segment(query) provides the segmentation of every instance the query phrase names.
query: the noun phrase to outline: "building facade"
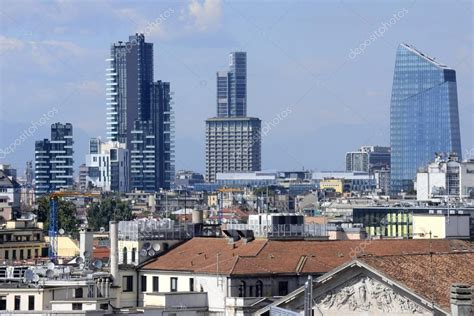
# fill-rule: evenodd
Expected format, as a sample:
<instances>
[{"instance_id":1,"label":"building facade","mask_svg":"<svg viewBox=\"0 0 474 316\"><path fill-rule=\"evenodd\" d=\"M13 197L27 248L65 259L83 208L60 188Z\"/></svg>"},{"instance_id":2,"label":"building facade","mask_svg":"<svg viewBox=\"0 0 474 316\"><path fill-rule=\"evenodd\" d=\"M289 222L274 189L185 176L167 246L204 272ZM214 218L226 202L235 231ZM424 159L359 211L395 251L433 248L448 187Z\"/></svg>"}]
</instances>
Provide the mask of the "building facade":
<instances>
[{"instance_id":1,"label":"building facade","mask_svg":"<svg viewBox=\"0 0 474 316\"><path fill-rule=\"evenodd\" d=\"M74 184L73 173L73 152L73 129L72 124L68 123L64 124L58 123L51 124L51 139L45 139L40 141L36 141L35 146L35 196L39 197L50 192L62 189L68 189L72 188Z\"/></svg>"},{"instance_id":2,"label":"building facade","mask_svg":"<svg viewBox=\"0 0 474 316\"><path fill-rule=\"evenodd\" d=\"M378 146L362 146L359 151L346 153L346 171L351 172L355 171L358 172L368 172L372 173L383 168L387 169L390 168L390 147Z\"/></svg>"},{"instance_id":3,"label":"building facade","mask_svg":"<svg viewBox=\"0 0 474 316\"><path fill-rule=\"evenodd\" d=\"M456 75L455 70L440 63L434 59L406 44L401 44L398 48L396 58L391 101L391 126L390 131L391 151L391 190L392 194L410 190L418 168L428 163L436 152L456 153L461 159L461 144L458 109Z\"/></svg>"},{"instance_id":4,"label":"building facade","mask_svg":"<svg viewBox=\"0 0 474 316\"><path fill-rule=\"evenodd\" d=\"M110 64L106 71L106 77L107 133L108 140L129 144L131 137L131 132L134 121L139 118L147 118L150 113L150 84L153 80L153 43L145 43L145 38L143 34L136 34L129 37L127 42L120 41L111 45L110 56L107 60Z\"/></svg>"},{"instance_id":5,"label":"building facade","mask_svg":"<svg viewBox=\"0 0 474 316\"><path fill-rule=\"evenodd\" d=\"M426 200L438 197L455 197L461 199L474 197L474 160L459 161L457 157L452 155L445 159L438 155L435 160L424 167L420 168L417 173L416 182L417 200Z\"/></svg>"},{"instance_id":6,"label":"building facade","mask_svg":"<svg viewBox=\"0 0 474 316\"><path fill-rule=\"evenodd\" d=\"M103 142L98 138L92 138L89 143L89 154L86 155L86 164L87 172L85 190L90 186L101 189L102 191L127 192L129 188L129 153L125 146L125 144L113 141Z\"/></svg>"},{"instance_id":7,"label":"building facade","mask_svg":"<svg viewBox=\"0 0 474 316\"><path fill-rule=\"evenodd\" d=\"M215 182L217 173L234 172L242 172L257 171L261 170L261 121L257 118L242 117L240 118L211 118L206 121L206 181L211 182Z\"/></svg>"},{"instance_id":8,"label":"building facade","mask_svg":"<svg viewBox=\"0 0 474 316\"><path fill-rule=\"evenodd\" d=\"M217 72L217 117L245 117L247 114L247 61L246 52L231 52L229 58L229 70L225 71Z\"/></svg>"}]
</instances>

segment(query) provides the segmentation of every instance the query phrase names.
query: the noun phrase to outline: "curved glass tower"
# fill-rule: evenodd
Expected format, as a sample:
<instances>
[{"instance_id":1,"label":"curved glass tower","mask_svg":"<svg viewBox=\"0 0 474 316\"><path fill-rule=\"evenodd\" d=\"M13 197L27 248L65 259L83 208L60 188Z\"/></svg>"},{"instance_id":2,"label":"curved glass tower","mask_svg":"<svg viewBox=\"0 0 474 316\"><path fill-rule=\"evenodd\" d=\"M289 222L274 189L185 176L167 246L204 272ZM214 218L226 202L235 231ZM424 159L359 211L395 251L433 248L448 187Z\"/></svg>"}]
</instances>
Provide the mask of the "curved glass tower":
<instances>
[{"instance_id":1,"label":"curved glass tower","mask_svg":"<svg viewBox=\"0 0 474 316\"><path fill-rule=\"evenodd\" d=\"M459 122L456 77L455 71L431 58L406 44L401 44L398 48L396 58L391 100L390 132L391 152L391 190L392 194L411 189L418 168L433 160L436 152L456 153L461 160L461 146Z\"/></svg>"}]
</instances>

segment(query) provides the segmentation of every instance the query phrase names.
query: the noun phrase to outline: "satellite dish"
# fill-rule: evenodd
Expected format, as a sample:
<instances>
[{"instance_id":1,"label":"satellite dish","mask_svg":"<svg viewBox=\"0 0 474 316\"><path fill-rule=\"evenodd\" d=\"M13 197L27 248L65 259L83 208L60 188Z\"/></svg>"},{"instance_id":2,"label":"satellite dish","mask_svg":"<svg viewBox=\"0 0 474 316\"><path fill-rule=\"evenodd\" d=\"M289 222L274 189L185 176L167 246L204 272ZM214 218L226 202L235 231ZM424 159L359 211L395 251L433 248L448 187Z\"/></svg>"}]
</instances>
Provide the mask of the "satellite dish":
<instances>
[{"instance_id":1,"label":"satellite dish","mask_svg":"<svg viewBox=\"0 0 474 316\"><path fill-rule=\"evenodd\" d=\"M33 270L29 269L27 269L24 274L24 277L27 282L29 282L33 281L35 274Z\"/></svg>"},{"instance_id":2,"label":"satellite dish","mask_svg":"<svg viewBox=\"0 0 474 316\"><path fill-rule=\"evenodd\" d=\"M104 227L100 227L100 232L103 233L105 232L105 228Z\"/></svg>"},{"instance_id":3,"label":"satellite dish","mask_svg":"<svg viewBox=\"0 0 474 316\"><path fill-rule=\"evenodd\" d=\"M151 249L148 251L148 256L152 257L156 255L156 254L155 250Z\"/></svg>"},{"instance_id":4,"label":"satellite dish","mask_svg":"<svg viewBox=\"0 0 474 316\"><path fill-rule=\"evenodd\" d=\"M141 251L140 249L140 256L144 256L142 257L147 256L147 250L146 249L142 249Z\"/></svg>"},{"instance_id":5,"label":"satellite dish","mask_svg":"<svg viewBox=\"0 0 474 316\"><path fill-rule=\"evenodd\" d=\"M86 250L87 251L84 251L83 255L85 255L83 256L87 258L90 257L90 252Z\"/></svg>"},{"instance_id":6,"label":"satellite dish","mask_svg":"<svg viewBox=\"0 0 474 316\"><path fill-rule=\"evenodd\" d=\"M103 265L103 262L100 260L95 260L92 265L94 265L92 266L96 269L101 269Z\"/></svg>"},{"instance_id":7,"label":"satellite dish","mask_svg":"<svg viewBox=\"0 0 474 316\"><path fill-rule=\"evenodd\" d=\"M160 251L161 249L161 245L158 243L154 245L153 248L155 251L156 252Z\"/></svg>"},{"instance_id":8,"label":"satellite dish","mask_svg":"<svg viewBox=\"0 0 474 316\"><path fill-rule=\"evenodd\" d=\"M61 228L62 229L58 229L60 230L58 231L60 235L64 235L65 231L65 230Z\"/></svg>"},{"instance_id":9,"label":"satellite dish","mask_svg":"<svg viewBox=\"0 0 474 316\"><path fill-rule=\"evenodd\" d=\"M55 266L56 265L52 262L49 262L47 265L47 269L50 270L54 270Z\"/></svg>"},{"instance_id":10,"label":"satellite dish","mask_svg":"<svg viewBox=\"0 0 474 316\"><path fill-rule=\"evenodd\" d=\"M79 269L82 270L83 270L85 266L84 263L80 263L79 265Z\"/></svg>"},{"instance_id":11,"label":"satellite dish","mask_svg":"<svg viewBox=\"0 0 474 316\"><path fill-rule=\"evenodd\" d=\"M38 282L40 279L39 275L35 274L34 273L32 281L34 282Z\"/></svg>"},{"instance_id":12,"label":"satellite dish","mask_svg":"<svg viewBox=\"0 0 474 316\"><path fill-rule=\"evenodd\" d=\"M49 268L46 272L46 277L50 279L54 277L55 274L54 270L50 269Z\"/></svg>"},{"instance_id":13,"label":"satellite dish","mask_svg":"<svg viewBox=\"0 0 474 316\"><path fill-rule=\"evenodd\" d=\"M142 248L143 249L147 250L147 251L151 249L152 247L151 243L150 242L146 242L146 244L145 242Z\"/></svg>"},{"instance_id":14,"label":"satellite dish","mask_svg":"<svg viewBox=\"0 0 474 316\"><path fill-rule=\"evenodd\" d=\"M84 259L81 257L77 257L76 262L78 264L84 263Z\"/></svg>"}]
</instances>

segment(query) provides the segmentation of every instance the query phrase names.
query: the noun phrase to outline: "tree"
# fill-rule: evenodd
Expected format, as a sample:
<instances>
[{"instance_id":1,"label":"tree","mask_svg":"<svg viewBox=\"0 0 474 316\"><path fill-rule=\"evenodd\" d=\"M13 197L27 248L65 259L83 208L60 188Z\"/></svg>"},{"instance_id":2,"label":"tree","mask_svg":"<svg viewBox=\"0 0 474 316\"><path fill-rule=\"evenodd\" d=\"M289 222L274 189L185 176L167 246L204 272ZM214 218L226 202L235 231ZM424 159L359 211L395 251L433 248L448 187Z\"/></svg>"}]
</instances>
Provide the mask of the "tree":
<instances>
[{"instance_id":1,"label":"tree","mask_svg":"<svg viewBox=\"0 0 474 316\"><path fill-rule=\"evenodd\" d=\"M57 202L57 211L58 229L63 229L68 234L75 235L78 231L79 220L77 219L76 206L71 201L67 201L59 199ZM48 196L43 196L37 200L37 208L35 212L38 222L44 222L44 230L48 232L50 220L50 200Z\"/></svg>"},{"instance_id":2,"label":"tree","mask_svg":"<svg viewBox=\"0 0 474 316\"><path fill-rule=\"evenodd\" d=\"M94 230L98 230L103 226L107 231L109 227L109 223L111 220L122 221L126 221L134 219L131 209L128 203L122 201L118 198L114 197L107 197L98 203L94 203L87 211L87 219L89 228Z\"/></svg>"}]
</instances>

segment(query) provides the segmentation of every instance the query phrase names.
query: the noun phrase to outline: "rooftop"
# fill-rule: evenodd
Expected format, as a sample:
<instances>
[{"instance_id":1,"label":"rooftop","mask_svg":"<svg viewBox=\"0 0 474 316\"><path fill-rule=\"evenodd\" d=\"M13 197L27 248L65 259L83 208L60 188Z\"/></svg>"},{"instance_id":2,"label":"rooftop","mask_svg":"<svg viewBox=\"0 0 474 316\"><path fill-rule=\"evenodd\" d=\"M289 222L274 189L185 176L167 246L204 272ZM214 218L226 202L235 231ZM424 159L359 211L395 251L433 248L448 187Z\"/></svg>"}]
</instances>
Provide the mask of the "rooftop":
<instances>
[{"instance_id":1,"label":"rooftop","mask_svg":"<svg viewBox=\"0 0 474 316\"><path fill-rule=\"evenodd\" d=\"M175 248L152 262L145 265L142 269L177 271L187 271L196 273L234 275L303 274L323 274L342 264L350 261L360 255L393 255L429 253L430 245L430 240L371 240L319 241L297 240L286 241L259 239L246 243L242 239L230 245L228 240L224 238L208 238L196 237ZM431 240L431 248L434 252L443 253L458 251L474 250L474 244L466 241L452 240Z\"/></svg>"},{"instance_id":2,"label":"rooftop","mask_svg":"<svg viewBox=\"0 0 474 316\"><path fill-rule=\"evenodd\" d=\"M414 47L408 44L404 43L400 45L410 51L414 53L431 63L438 67L447 69L451 69L448 66L437 61L436 60L435 58L429 56L422 52L418 50Z\"/></svg>"},{"instance_id":3,"label":"rooftop","mask_svg":"<svg viewBox=\"0 0 474 316\"><path fill-rule=\"evenodd\" d=\"M390 278L404 285L416 293L431 301L434 293L434 302L445 310L450 311L450 288L453 283L466 283L474 286L474 252L458 252L454 253L433 254L431 257L429 254L416 254L369 257L360 258L359 260L369 265ZM431 285L434 279L434 286Z\"/></svg>"}]
</instances>

